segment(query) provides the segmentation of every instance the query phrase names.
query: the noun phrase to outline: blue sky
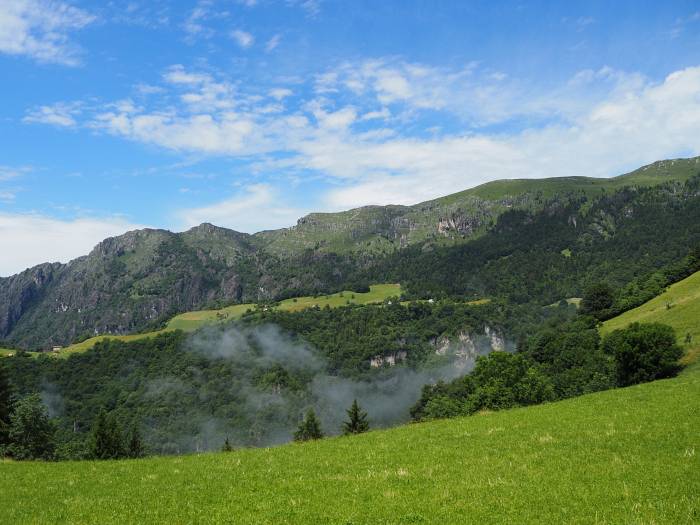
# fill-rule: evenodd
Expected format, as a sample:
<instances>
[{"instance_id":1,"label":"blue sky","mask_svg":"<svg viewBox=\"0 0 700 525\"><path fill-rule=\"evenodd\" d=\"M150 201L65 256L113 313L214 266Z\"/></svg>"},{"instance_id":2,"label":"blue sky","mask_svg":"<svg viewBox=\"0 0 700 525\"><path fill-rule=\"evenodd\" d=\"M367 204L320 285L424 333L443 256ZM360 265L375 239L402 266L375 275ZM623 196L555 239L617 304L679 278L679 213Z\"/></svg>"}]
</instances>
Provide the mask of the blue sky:
<instances>
[{"instance_id":1,"label":"blue sky","mask_svg":"<svg viewBox=\"0 0 700 525\"><path fill-rule=\"evenodd\" d=\"M369 204L411 204L501 178L577 175L611 176L661 158L700 155L700 1L545 2L262 0L121 1L3 0L0 4L0 275L8 275L44 261L65 261L87 252L99 239L145 225L180 231L205 221L247 232L293 225L300 216L312 211L334 211Z\"/></svg>"}]
</instances>

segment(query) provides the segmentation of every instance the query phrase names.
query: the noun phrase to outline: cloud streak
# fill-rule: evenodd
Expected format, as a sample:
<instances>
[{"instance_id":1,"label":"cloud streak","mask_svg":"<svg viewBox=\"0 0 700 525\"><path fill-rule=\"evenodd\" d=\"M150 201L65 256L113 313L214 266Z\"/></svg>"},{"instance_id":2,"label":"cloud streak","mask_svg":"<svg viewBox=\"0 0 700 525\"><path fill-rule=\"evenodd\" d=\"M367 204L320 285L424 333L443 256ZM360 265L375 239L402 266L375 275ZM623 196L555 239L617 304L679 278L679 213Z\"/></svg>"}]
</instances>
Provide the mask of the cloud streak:
<instances>
[{"instance_id":1,"label":"cloud streak","mask_svg":"<svg viewBox=\"0 0 700 525\"><path fill-rule=\"evenodd\" d=\"M70 38L71 33L86 27L97 19L86 11L57 0L3 0L0 4L0 52L12 55L27 56L43 63L54 63L72 66L80 65L81 50Z\"/></svg>"}]
</instances>

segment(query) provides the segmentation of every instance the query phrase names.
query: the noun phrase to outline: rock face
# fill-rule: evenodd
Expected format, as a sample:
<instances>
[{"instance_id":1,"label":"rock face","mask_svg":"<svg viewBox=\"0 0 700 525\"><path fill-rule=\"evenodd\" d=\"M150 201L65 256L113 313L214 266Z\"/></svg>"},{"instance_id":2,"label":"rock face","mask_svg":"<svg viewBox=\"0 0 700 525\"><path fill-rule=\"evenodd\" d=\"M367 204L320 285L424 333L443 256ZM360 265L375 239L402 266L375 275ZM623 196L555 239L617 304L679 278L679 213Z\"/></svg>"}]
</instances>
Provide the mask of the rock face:
<instances>
[{"instance_id":1,"label":"rock face","mask_svg":"<svg viewBox=\"0 0 700 525\"><path fill-rule=\"evenodd\" d=\"M470 216L462 213L453 213L448 217L439 219L437 227L437 231L444 236L448 236L454 233L465 236L470 236L483 225L482 219L477 215Z\"/></svg>"},{"instance_id":2,"label":"rock face","mask_svg":"<svg viewBox=\"0 0 700 525\"><path fill-rule=\"evenodd\" d=\"M486 326L483 334L473 334L463 331L459 332L456 337L451 337L443 336L435 340L433 343L436 355L454 357L454 366L461 371L467 371L472 368L478 356L487 354L493 351L503 351L506 349L504 337L499 330Z\"/></svg>"},{"instance_id":3,"label":"rock face","mask_svg":"<svg viewBox=\"0 0 700 525\"><path fill-rule=\"evenodd\" d=\"M503 336L499 331L494 329L487 325L485 328L485 334L489 339L491 347L493 351L501 351L505 350L505 340Z\"/></svg>"},{"instance_id":4,"label":"rock face","mask_svg":"<svg viewBox=\"0 0 700 525\"><path fill-rule=\"evenodd\" d=\"M381 367L385 365L390 366L394 366L398 363L404 361L407 357L407 351L402 350L385 355L377 355L370 359L370 367L375 368Z\"/></svg>"}]
</instances>

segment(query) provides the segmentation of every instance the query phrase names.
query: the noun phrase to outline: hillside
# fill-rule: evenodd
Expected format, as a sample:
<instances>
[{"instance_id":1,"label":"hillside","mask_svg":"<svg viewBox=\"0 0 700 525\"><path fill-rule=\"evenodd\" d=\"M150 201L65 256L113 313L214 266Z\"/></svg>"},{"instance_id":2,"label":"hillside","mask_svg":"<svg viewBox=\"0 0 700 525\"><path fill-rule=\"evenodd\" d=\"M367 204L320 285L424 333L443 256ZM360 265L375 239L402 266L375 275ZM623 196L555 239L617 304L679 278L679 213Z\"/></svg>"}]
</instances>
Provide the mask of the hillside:
<instances>
[{"instance_id":1,"label":"hillside","mask_svg":"<svg viewBox=\"0 0 700 525\"><path fill-rule=\"evenodd\" d=\"M413 299L444 295L469 300L485 297L505 297L508 301L548 304L562 297L578 297L587 281L611 273L621 286L632 276L686 255L680 251L700 241L696 182L682 183L700 170L700 158L659 162L623 176L610 179L570 178L498 181L440 199L408 207L371 207L334 214L313 214L292 228L250 235L206 224L181 233L149 229L134 231L102 241L90 253L67 264L44 264L0 280L0 341L29 350L44 349L103 334L121 335L161 329L170 318L184 312L348 290L363 291L372 283L400 282ZM546 283L540 276L552 276Z\"/></svg>"},{"instance_id":2,"label":"hillside","mask_svg":"<svg viewBox=\"0 0 700 525\"><path fill-rule=\"evenodd\" d=\"M616 329L623 328L634 322L658 322L673 326L679 341L691 353L697 353L700 349L700 271L689 277L669 287L667 291L642 305L605 322L602 328L602 333L608 333ZM685 339L690 335L690 340Z\"/></svg>"},{"instance_id":3,"label":"hillside","mask_svg":"<svg viewBox=\"0 0 700 525\"><path fill-rule=\"evenodd\" d=\"M73 344L61 349L57 356L66 357L73 353L83 352L93 347L98 342L108 340L115 340L127 342L153 337L160 334L176 330L191 332L199 329L206 325L228 322L240 318L244 313L255 309L258 305L251 303L246 303L213 310L206 310L186 312L175 316L169 320L163 329L145 333L121 335L103 335L93 337L79 343ZM370 291L364 293L348 291L316 297L310 296L288 299L282 301L269 308L273 310L293 312L314 307L323 308L327 306L332 308L348 305L360 305L381 303L388 298L401 295L401 286L396 284L371 285ZM5 350L5 355L13 351ZM0 357L4 351L0 349Z\"/></svg>"},{"instance_id":4,"label":"hillside","mask_svg":"<svg viewBox=\"0 0 700 525\"><path fill-rule=\"evenodd\" d=\"M700 398L700 369L696 365L677 378L588 395L566 401L463 418L410 425L348 438L335 438L304 444L235 452L123 461L43 463L37 462L0 464L0 521L7 523L63 522L100 523L226 522L231 523L580 523L693 523L700 514L700 420L693 400Z\"/></svg>"},{"instance_id":5,"label":"hillside","mask_svg":"<svg viewBox=\"0 0 700 525\"><path fill-rule=\"evenodd\" d=\"M512 209L539 211L545 207L548 200L561 195L584 195L592 198L604 191L613 191L626 186L652 186L671 181L684 182L700 171L700 157L695 158L659 161L623 175L606 179L586 177L561 177L542 179L519 179L492 181L461 192L411 206L369 206L338 213L313 213L299 220L295 227L255 234L270 253L285 255L304 249L318 249L322 251L387 253L395 249L430 240L446 243L476 237L490 229L503 212Z\"/></svg>"}]
</instances>

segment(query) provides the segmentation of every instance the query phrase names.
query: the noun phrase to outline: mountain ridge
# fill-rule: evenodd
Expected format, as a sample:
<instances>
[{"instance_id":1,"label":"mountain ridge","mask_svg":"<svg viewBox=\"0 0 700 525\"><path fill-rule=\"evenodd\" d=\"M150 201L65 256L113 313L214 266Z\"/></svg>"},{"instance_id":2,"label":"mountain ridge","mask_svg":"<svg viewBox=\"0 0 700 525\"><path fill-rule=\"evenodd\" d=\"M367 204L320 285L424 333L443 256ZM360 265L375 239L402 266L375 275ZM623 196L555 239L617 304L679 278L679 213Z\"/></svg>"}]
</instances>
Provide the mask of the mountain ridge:
<instances>
[{"instance_id":1,"label":"mountain ridge","mask_svg":"<svg viewBox=\"0 0 700 525\"><path fill-rule=\"evenodd\" d=\"M681 183L700 171L700 158L661 161L612 179L577 178L523 179L491 182L463 192L411 206L372 206L331 214L312 214L300 219L296 226L251 235L205 223L180 233L156 228L135 230L103 240L88 253L67 263L45 263L0 280L0 340L35 347L50 344L65 344L97 334L122 334L153 329L180 312L244 302L254 302L349 289L365 289L370 280L377 282L398 282L395 275L385 275L387 270L364 271L377 262L413 246L424 250L463 245L491 232L505 214L522 213L508 220L528 222L527 215L559 209L628 186L653 186L666 182ZM595 227L607 235L609 217L601 217ZM493 197L485 200L475 194Z\"/></svg>"}]
</instances>

